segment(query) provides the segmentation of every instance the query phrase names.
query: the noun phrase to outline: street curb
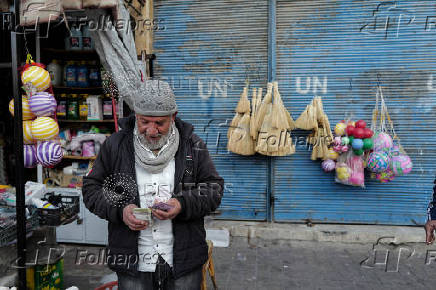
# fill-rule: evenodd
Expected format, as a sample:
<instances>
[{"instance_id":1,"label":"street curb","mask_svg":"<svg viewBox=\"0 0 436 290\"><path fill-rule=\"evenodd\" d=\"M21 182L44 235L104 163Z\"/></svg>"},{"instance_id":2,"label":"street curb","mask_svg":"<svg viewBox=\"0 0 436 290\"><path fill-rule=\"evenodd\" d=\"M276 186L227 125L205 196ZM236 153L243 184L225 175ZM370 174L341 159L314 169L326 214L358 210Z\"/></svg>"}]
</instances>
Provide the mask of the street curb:
<instances>
[{"instance_id":1,"label":"street curb","mask_svg":"<svg viewBox=\"0 0 436 290\"><path fill-rule=\"evenodd\" d=\"M248 240L258 238L271 241L277 240L300 241L335 242L348 243L376 243L378 239L383 238L392 237L394 243L421 243L425 242L425 233L423 227L401 226L360 225L319 224L309 226L302 224L255 222L237 221L206 220L205 225L206 229L219 229L228 230L231 237L246 237Z\"/></svg>"}]
</instances>

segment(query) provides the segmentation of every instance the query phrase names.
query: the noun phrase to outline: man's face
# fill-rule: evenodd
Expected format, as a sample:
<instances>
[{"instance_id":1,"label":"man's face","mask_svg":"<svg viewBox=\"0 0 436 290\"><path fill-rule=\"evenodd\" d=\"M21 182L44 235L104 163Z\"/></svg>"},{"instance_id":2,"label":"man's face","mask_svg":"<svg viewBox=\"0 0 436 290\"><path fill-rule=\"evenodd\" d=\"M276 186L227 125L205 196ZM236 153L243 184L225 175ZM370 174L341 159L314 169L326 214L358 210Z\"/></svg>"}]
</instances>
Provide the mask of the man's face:
<instances>
[{"instance_id":1,"label":"man's face","mask_svg":"<svg viewBox=\"0 0 436 290\"><path fill-rule=\"evenodd\" d=\"M146 116L137 114L136 117L138 131L142 140L145 144L150 150L155 150L159 149L163 147L167 141L169 137L171 126L175 118L176 113L171 116L153 117L155 116Z\"/></svg>"}]
</instances>

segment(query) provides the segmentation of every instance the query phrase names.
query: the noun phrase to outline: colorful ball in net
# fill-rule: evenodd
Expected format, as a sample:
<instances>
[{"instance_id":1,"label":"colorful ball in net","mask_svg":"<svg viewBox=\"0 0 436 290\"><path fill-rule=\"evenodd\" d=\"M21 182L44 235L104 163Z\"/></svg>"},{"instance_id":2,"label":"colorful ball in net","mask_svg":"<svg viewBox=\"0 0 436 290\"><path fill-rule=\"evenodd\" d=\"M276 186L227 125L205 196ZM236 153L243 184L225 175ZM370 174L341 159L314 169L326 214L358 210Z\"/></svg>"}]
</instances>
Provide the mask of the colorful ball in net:
<instances>
[{"instance_id":1,"label":"colorful ball in net","mask_svg":"<svg viewBox=\"0 0 436 290\"><path fill-rule=\"evenodd\" d=\"M32 121L23 121L23 143L28 145L37 143L33 136L32 131Z\"/></svg>"},{"instance_id":2,"label":"colorful ball in net","mask_svg":"<svg viewBox=\"0 0 436 290\"><path fill-rule=\"evenodd\" d=\"M39 141L45 141L54 139L58 134L59 132L59 127L56 121L53 119L49 117L38 117L37 119L33 121L32 126L32 133L34 138Z\"/></svg>"},{"instance_id":3,"label":"colorful ball in net","mask_svg":"<svg viewBox=\"0 0 436 290\"><path fill-rule=\"evenodd\" d=\"M31 120L35 118L36 117L32 112L30 109L30 108L27 96L22 96L22 119L25 120ZM9 103L9 110L12 116L14 116L14 99L12 99Z\"/></svg>"},{"instance_id":4,"label":"colorful ball in net","mask_svg":"<svg viewBox=\"0 0 436 290\"><path fill-rule=\"evenodd\" d=\"M21 76L22 83L25 85L30 83L37 91L44 91L49 88L51 81L50 76L48 71L38 66L32 65L23 72Z\"/></svg>"},{"instance_id":5,"label":"colorful ball in net","mask_svg":"<svg viewBox=\"0 0 436 290\"><path fill-rule=\"evenodd\" d=\"M400 154L402 155L392 156L390 167L394 174L399 176L404 175L410 173L413 167L413 164L409 156L404 154Z\"/></svg>"},{"instance_id":6,"label":"colorful ball in net","mask_svg":"<svg viewBox=\"0 0 436 290\"><path fill-rule=\"evenodd\" d=\"M392 181L395 177L395 175L393 171L388 168L386 171L379 173L372 173L375 174L375 179L383 183L386 183Z\"/></svg>"},{"instance_id":7,"label":"colorful ball in net","mask_svg":"<svg viewBox=\"0 0 436 290\"><path fill-rule=\"evenodd\" d=\"M47 167L52 167L57 164L62 160L63 153L62 149L60 145L54 142L50 141L46 141L41 143L37 146L37 160L42 166Z\"/></svg>"},{"instance_id":8,"label":"colorful ball in net","mask_svg":"<svg viewBox=\"0 0 436 290\"><path fill-rule=\"evenodd\" d=\"M372 152L368 157L367 163L367 167L371 172L378 173L385 171L389 168L390 159L388 154L384 152Z\"/></svg>"},{"instance_id":9,"label":"colorful ball in net","mask_svg":"<svg viewBox=\"0 0 436 290\"><path fill-rule=\"evenodd\" d=\"M30 110L37 116L41 117L42 116L52 116L56 112L57 104L55 99L54 96L47 92L39 92L33 95L32 95L29 101Z\"/></svg>"},{"instance_id":10,"label":"colorful ball in net","mask_svg":"<svg viewBox=\"0 0 436 290\"><path fill-rule=\"evenodd\" d=\"M334 170L336 166L336 162L330 159L326 159L328 160L324 160L321 165L323 170L326 172L329 172Z\"/></svg>"},{"instance_id":11,"label":"colorful ball in net","mask_svg":"<svg viewBox=\"0 0 436 290\"><path fill-rule=\"evenodd\" d=\"M23 151L24 155L24 167L27 168L32 168L36 167L37 164L36 149L35 145L24 145Z\"/></svg>"},{"instance_id":12,"label":"colorful ball in net","mask_svg":"<svg viewBox=\"0 0 436 290\"><path fill-rule=\"evenodd\" d=\"M377 151L388 150L393 147L393 141L391 137L388 134L381 132L375 135L373 139L373 147L374 151Z\"/></svg>"}]
</instances>

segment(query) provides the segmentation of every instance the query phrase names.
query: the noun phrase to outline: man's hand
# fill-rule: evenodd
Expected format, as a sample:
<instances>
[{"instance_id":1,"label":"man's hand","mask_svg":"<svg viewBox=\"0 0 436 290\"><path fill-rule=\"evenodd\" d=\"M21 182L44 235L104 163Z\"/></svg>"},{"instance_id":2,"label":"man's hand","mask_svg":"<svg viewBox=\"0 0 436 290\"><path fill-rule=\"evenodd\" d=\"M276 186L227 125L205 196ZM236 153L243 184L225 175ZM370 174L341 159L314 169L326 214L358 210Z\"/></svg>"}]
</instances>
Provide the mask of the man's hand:
<instances>
[{"instance_id":1,"label":"man's hand","mask_svg":"<svg viewBox=\"0 0 436 290\"><path fill-rule=\"evenodd\" d=\"M123 220L126 225L132 230L134 231L138 231L146 229L148 226L148 222L146 221L136 219L134 215L133 214L133 208L137 208L137 206L133 204L128 204L123 210Z\"/></svg>"},{"instance_id":2,"label":"man's hand","mask_svg":"<svg viewBox=\"0 0 436 290\"><path fill-rule=\"evenodd\" d=\"M154 216L160 220L166 220L175 218L180 212L181 211L181 207L180 203L177 199L173 198L172 198L166 202L168 204L173 206L175 206L166 212L161 210L155 209L152 210Z\"/></svg>"},{"instance_id":3,"label":"man's hand","mask_svg":"<svg viewBox=\"0 0 436 290\"><path fill-rule=\"evenodd\" d=\"M426 238L426 242L428 245L433 243L435 239L434 232L434 231L436 228L436 220L430 220L425 224Z\"/></svg>"}]
</instances>

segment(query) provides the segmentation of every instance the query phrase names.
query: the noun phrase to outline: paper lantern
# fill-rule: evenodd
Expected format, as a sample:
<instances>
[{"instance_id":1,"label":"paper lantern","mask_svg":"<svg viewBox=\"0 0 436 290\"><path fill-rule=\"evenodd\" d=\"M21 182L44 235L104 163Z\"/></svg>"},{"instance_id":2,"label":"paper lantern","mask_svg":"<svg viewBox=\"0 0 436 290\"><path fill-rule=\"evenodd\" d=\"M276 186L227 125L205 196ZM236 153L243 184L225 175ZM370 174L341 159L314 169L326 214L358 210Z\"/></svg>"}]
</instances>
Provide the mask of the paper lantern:
<instances>
[{"instance_id":1,"label":"paper lantern","mask_svg":"<svg viewBox=\"0 0 436 290\"><path fill-rule=\"evenodd\" d=\"M400 176L400 175L404 175L410 173L413 167L413 164L409 156L407 155L402 154L402 155L393 156L391 160L391 162L390 167L394 174Z\"/></svg>"},{"instance_id":2,"label":"paper lantern","mask_svg":"<svg viewBox=\"0 0 436 290\"><path fill-rule=\"evenodd\" d=\"M45 90L49 88L51 79L49 74L48 71L38 66L32 65L23 72L21 76L22 83L25 85L30 83L36 90L40 92Z\"/></svg>"},{"instance_id":3,"label":"paper lantern","mask_svg":"<svg viewBox=\"0 0 436 290\"><path fill-rule=\"evenodd\" d=\"M32 121L23 121L23 143L28 145L37 143L36 142L36 139L35 141L32 132Z\"/></svg>"},{"instance_id":4,"label":"paper lantern","mask_svg":"<svg viewBox=\"0 0 436 290\"><path fill-rule=\"evenodd\" d=\"M334 160L336 160L338 158L339 154L335 151L333 149L329 149L327 155L328 158Z\"/></svg>"},{"instance_id":5,"label":"paper lantern","mask_svg":"<svg viewBox=\"0 0 436 290\"><path fill-rule=\"evenodd\" d=\"M342 137L341 143L342 142L341 144L343 145L347 145L351 142L350 141L349 137L346 136Z\"/></svg>"},{"instance_id":6,"label":"paper lantern","mask_svg":"<svg viewBox=\"0 0 436 290\"><path fill-rule=\"evenodd\" d=\"M32 168L36 167L37 163L36 151L36 147L33 145L24 145L23 151L24 153L24 167L27 168Z\"/></svg>"},{"instance_id":7,"label":"paper lantern","mask_svg":"<svg viewBox=\"0 0 436 290\"><path fill-rule=\"evenodd\" d=\"M388 154L384 152L373 152L368 156L367 165L367 169L375 173L380 173L386 171L389 167L390 159Z\"/></svg>"},{"instance_id":8,"label":"paper lantern","mask_svg":"<svg viewBox=\"0 0 436 290\"><path fill-rule=\"evenodd\" d=\"M364 138L364 129L362 128L355 128L353 133L355 138L362 139Z\"/></svg>"},{"instance_id":9,"label":"paper lantern","mask_svg":"<svg viewBox=\"0 0 436 290\"><path fill-rule=\"evenodd\" d=\"M373 147L374 151L381 151L392 148L393 146L393 141L391 137L387 134L383 132L379 132L381 133L377 133L373 138Z\"/></svg>"},{"instance_id":10,"label":"paper lantern","mask_svg":"<svg viewBox=\"0 0 436 290\"><path fill-rule=\"evenodd\" d=\"M49 117L38 117L37 119L32 122L32 134L35 139L41 141L45 141L54 139L58 134L59 132L59 127L56 121L53 119Z\"/></svg>"},{"instance_id":11,"label":"paper lantern","mask_svg":"<svg viewBox=\"0 0 436 290\"><path fill-rule=\"evenodd\" d=\"M357 150L353 150L353 153L358 156L359 156L363 155L364 151L363 149L359 149Z\"/></svg>"},{"instance_id":12,"label":"paper lantern","mask_svg":"<svg viewBox=\"0 0 436 290\"><path fill-rule=\"evenodd\" d=\"M353 136L355 128L353 125L348 125L346 128L346 134L349 136Z\"/></svg>"},{"instance_id":13,"label":"paper lantern","mask_svg":"<svg viewBox=\"0 0 436 290\"><path fill-rule=\"evenodd\" d=\"M54 142L50 141L40 143L37 147L37 160L39 163L45 167L51 167L59 163L62 159L63 154L62 149L60 145Z\"/></svg>"},{"instance_id":14,"label":"paper lantern","mask_svg":"<svg viewBox=\"0 0 436 290\"><path fill-rule=\"evenodd\" d=\"M321 165L322 165L322 169L326 172L329 172L334 170L336 166L336 165L335 161L334 161L330 159L326 159L328 160L324 160Z\"/></svg>"},{"instance_id":15,"label":"paper lantern","mask_svg":"<svg viewBox=\"0 0 436 290\"><path fill-rule=\"evenodd\" d=\"M364 138L370 138L372 137L374 133L373 132L370 128L364 128Z\"/></svg>"},{"instance_id":16,"label":"paper lantern","mask_svg":"<svg viewBox=\"0 0 436 290\"><path fill-rule=\"evenodd\" d=\"M54 96L49 93L45 92L39 92L33 95L32 95L29 101L30 110L37 116L41 117L42 116L52 116L56 112L57 104L55 99Z\"/></svg>"},{"instance_id":17,"label":"paper lantern","mask_svg":"<svg viewBox=\"0 0 436 290\"><path fill-rule=\"evenodd\" d=\"M22 96L22 119L25 120L31 120L35 118L36 117L32 112L30 109L30 108L27 96ZM12 99L9 104L9 110L12 116L14 116L14 99Z\"/></svg>"}]
</instances>

